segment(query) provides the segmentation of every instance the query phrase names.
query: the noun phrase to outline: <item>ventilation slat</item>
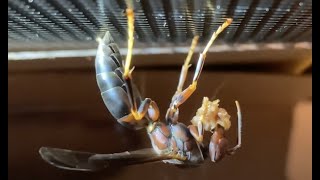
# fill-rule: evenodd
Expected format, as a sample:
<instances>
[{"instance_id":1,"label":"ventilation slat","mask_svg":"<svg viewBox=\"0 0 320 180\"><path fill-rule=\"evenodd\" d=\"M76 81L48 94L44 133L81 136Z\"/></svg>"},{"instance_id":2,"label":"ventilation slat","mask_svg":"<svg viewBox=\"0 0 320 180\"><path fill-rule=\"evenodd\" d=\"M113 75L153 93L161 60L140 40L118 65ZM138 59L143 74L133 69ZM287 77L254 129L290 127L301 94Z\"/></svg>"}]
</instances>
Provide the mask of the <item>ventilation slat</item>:
<instances>
[{"instance_id":1,"label":"ventilation slat","mask_svg":"<svg viewBox=\"0 0 320 180\"><path fill-rule=\"evenodd\" d=\"M237 42L248 43L280 42L287 43L301 41L306 41L311 42L312 28L312 0L253 0L172 0L174 1L160 0L155 1L149 0L132 0L135 13L135 42L149 44L155 46L158 44L162 46L164 43L179 44L191 41L194 35L200 35L200 44L207 42L213 32L223 23L226 18L233 18L233 23L220 36L217 40L217 43L233 43ZM126 45L127 35L127 20L124 12L127 6L125 0L114 1L106 0L8 0L8 35L9 47L19 47L19 44L28 43L33 46L32 42L43 43L44 48L49 43L56 43L58 47L63 48L66 43L74 43L75 48L81 43L82 45L95 43L97 38L103 36L106 31L110 31L120 45Z\"/></svg>"}]
</instances>

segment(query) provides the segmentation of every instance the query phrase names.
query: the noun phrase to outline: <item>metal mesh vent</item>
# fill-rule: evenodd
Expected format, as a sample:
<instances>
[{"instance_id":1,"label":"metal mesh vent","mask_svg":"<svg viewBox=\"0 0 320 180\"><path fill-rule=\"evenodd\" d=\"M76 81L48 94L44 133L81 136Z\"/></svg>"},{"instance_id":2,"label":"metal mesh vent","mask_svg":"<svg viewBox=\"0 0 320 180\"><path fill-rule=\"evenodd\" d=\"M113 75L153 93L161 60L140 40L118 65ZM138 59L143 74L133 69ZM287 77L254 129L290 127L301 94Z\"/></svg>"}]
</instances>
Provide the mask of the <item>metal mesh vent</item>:
<instances>
[{"instance_id":1,"label":"metal mesh vent","mask_svg":"<svg viewBox=\"0 0 320 180\"><path fill-rule=\"evenodd\" d=\"M195 33L201 36L201 42L207 39L211 34L227 17L232 17L234 20L228 29L219 37L219 41L228 43L241 42L252 43L271 42L286 42L311 41L312 27L312 4L311 0L300 0L298 1L288 0L179 0L133 0L136 18L135 24L136 28L135 37L136 41L154 45L164 42L176 44L182 43L192 38ZM67 44L76 47L95 44L96 37L102 35L107 29L121 42L125 42L127 25L126 18L123 13L127 3L123 0L8 0L8 33L9 49L38 46L39 48L45 46L53 44L60 48L67 47Z\"/></svg>"}]
</instances>

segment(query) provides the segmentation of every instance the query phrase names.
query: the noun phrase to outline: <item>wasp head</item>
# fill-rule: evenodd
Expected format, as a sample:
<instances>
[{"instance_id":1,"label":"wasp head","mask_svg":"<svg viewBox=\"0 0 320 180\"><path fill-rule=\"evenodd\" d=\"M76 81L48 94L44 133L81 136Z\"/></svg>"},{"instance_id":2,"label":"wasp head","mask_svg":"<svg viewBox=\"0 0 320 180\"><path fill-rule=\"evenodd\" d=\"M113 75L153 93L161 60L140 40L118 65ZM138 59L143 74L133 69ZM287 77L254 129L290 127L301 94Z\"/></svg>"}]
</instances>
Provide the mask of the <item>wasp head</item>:
<instances>
[{"instance_id":1,"label":"wasp head","mask_svg":"<svg viewBox=\"0 0 320 180\"><path fill-rule=\"evenodd\" d=\"M219 125L218 125L213 132L213 134L211 137L210 143L209 146L209 152L211 161L216 162L217 162L224 158L226 154L229 154L229 150L228 149L229 145L229 141L228 140L225 136L225 131L223 127Z\"/></svg>"}]
</instances>

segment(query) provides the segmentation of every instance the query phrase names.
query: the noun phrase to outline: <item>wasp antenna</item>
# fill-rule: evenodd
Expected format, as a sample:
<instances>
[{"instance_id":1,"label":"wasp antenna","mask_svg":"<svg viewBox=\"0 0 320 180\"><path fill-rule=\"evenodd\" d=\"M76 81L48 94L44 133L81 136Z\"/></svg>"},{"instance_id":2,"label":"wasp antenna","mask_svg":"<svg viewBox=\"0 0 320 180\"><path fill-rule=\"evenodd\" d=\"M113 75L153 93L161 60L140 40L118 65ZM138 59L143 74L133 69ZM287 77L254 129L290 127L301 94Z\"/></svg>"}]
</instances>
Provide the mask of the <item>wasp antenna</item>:
<instances>
[{"instance_id":1,"label":"wasp antenna","mask_svg":"<svg viewBox=\"0 0 320 180\"><path fill-rule=\"evenodd\" d=\"M242 130L242 115L240 106L238 101L235 101L237 109L238 123L238 143L236 147L238 148L240 147L242 142L241 143L242 138L241 140Z\"/></svg>"}]
</instances>

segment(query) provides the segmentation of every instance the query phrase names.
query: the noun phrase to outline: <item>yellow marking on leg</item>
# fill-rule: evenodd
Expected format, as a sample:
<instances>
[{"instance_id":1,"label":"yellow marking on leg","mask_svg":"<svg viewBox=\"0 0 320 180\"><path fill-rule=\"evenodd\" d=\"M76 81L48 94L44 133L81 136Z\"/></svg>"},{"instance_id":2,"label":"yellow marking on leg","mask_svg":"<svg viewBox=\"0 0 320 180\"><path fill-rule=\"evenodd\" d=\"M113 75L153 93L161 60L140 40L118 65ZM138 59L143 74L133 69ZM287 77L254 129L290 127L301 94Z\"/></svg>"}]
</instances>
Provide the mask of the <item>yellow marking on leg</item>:
<instances>
[{"instance_id":1,"label":"yellow marking on leg","mask_svg":"<svg viewBox=\"0 0 320 180\"><path fill-rule=\"evenodd\" d=\"M130 114L126 116L125 116L118 120L118 121L125 122L129 123L132 122L133 116L134 115Z\"/></svg>"},{"instance_id":2,"label":"yellow marking on leg","mask_svg":"<svg viewBox=\"0 0 320 180\"><path fill-rule=\"evenodd\" d=\"M140 120L144 117L142 116L141 115L141 114L136 111L133 111L135 110L131 108L131 112L135 120L139 121Z\"/></svg>"},{"instance_id":3,"label":"yellow marking on leg","mask_svg":"<svg viewBox=\"0 0 320 180\"><path fill-rule=\"evenodd\" d=\"M184 66L189 66L190 61L194 52L194 50L198 42L199 37L198 35L194 37L191 44L187 57L184 63Z\"/></svg>"},{"instance_id":4,"label":"yellow marking on leg","mask_svg":"<svg viewBox=\"0 0 320 180\"><path fill-rule=\"evenodd\" d=\"M187 157L186 157L182 155L177 152L174 152L169 155L169 156L174 159L181 160L179 161L183 161L187 160Z\"/></svg>"},{"instance_id":5,"label":"yellow marking on leg","mask_svg":"<svg viewBox=\"0 0 320 180\"><path fill-rule=\"evenodd\" d=\"M176 94L181 92L186 78L188 72L188 68L191 66L190 63L192 56L194 52L194 50L198 42L199 36L195 36L192 41L188 54L186 58L183 66L182 67L181 75L180 76L179 83L177 89Z\"/></svg>"},{"instance_id":6,"label":"yellow marking on leg","mask_svg":"<svg viewBox=\"0 0 320 180\"><path fill-rule=\"evenodd\" d=\"M204 59L205 58L205 54L206 54L209 48L212 44L214 41L222 31L232 23L232 19L230 18L229 18L220 26L219 27L213 34L211 38L207 44L202 54L204 55Z\"/></svg>"},{"instance_id":7,"label":"yellow marking on leg","mask_svg":"<svg viewBox=\"0 0 320 180\"><path fill-rule=\"evenodd\" d=\"M182 92L179 94L177 95L180 96L178 100L180 101L174 101L176 102L172 105L175 105L176 109L177 108L182 104L193 94L196 89L197 85L197 81L193 81L195 82L192 82L192 84Z\"/></svg>"},{"instance_id":8,"label":"yellow marking on leg","mask_svg":"<svg viewBox=\"0 0 320 180\"><path fill-rule=\"evenodd\" d=\"M126 12L128 21L128 50L125 62L124 75L125 77L129 77L131 73L130 69L130 65L132 56L132 53L134 41L134 36L133 38L134 32L134 14L133 9L129 8L125 10L127 11Z\"/></svg>"}]
</instances>

